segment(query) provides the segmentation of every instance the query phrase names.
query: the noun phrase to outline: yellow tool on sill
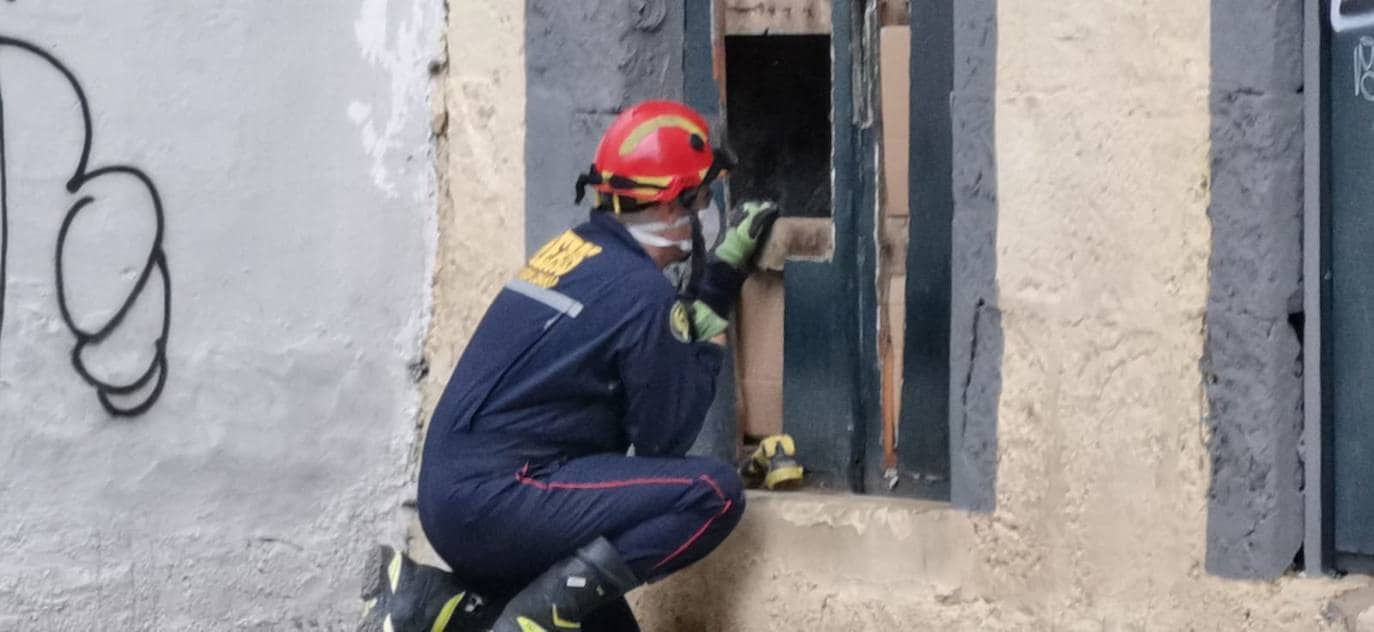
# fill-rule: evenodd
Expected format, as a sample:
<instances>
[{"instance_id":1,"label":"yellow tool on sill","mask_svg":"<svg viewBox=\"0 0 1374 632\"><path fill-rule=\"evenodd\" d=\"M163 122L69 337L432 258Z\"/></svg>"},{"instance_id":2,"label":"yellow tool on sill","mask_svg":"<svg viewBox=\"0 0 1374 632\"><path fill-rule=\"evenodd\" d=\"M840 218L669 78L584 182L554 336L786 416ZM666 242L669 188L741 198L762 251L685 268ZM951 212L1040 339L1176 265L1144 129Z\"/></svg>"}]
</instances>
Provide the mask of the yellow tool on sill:
<instances>
[{"instance_id":1,"label":"yellow tool on sill","mask_svg":"<svg viewBox=\"0 0 1374 632\"><path fill-rule=\"evenodd\" d=\"M750 487L762 486L767 489L776 491L796 489L802 485L805 471L796 459L796 449L794 439L788 434L779 434L764 438L758 447L741 469L741 476Z\"/></svg>"}]
</instances>

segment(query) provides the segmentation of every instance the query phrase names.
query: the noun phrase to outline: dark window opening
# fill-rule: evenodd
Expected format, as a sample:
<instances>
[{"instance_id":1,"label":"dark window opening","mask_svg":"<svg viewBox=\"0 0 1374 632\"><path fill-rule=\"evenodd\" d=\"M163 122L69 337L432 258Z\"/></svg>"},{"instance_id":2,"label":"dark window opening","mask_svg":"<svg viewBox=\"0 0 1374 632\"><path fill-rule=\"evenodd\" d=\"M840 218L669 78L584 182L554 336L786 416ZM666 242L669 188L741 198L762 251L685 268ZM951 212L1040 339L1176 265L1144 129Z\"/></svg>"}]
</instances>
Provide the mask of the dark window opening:
<instances>
[{"instance_id":1,"label":"dark window opening","mask_svg":"<svg viewBox=\"0 0 1374 632\"><path fill-rule=\"evenodd\" d=\"M783 431L794 437L807 488L949 499L949 411L945 405L951 387L949 266L952 201L949 97L953 63L952 4L932 9L921 31L921 73L911 68L915 27L905 28L904 3L886 3L881 22L868 4L836 0L834 28L831 33L722 35L707 28L709 13L690 11L688 97L708 106L718 103L724 119L724 141L740 158L725 184L732 205L748 199L773 199L783 207L786 271L767 268L750 277L737 304L731 342L730 386L715 410L734 409L733 422L720 426L745 443ZM811 229L826 233L824 255L812 249ZM921 258L910 257L906 245L912 235L920 235ZM712 444L720 455L735 456L727 439ZM912 185L925 192L923 206L905 194ZM910 258L920 279L909 280ZM917 122L908 112L931 112Z\"/></svg>"},{"instance_id":2,"label":"dark window opening","mask_svg":"<svg viewBox=\"0 0 1374 632\"><path fill-rule=\"evenodd\" d=\"M728 136L731 148L738 154L740 166L729 178L731 200L768 199L777 201L787 216L822 217L831 216L831 86L830 37L826 35L728 36L726 39Z\"/></svg>"}]
</instances>

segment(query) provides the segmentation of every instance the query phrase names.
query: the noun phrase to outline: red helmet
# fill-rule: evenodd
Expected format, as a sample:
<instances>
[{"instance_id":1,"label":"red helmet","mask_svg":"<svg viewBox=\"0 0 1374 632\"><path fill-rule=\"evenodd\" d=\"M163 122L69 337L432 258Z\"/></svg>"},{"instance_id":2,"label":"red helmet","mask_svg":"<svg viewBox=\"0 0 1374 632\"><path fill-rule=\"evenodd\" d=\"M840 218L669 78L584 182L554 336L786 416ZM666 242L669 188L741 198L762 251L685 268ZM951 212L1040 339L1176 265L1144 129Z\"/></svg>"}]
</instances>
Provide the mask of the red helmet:
<instances>
[{"instance_id":1,"label":"red helmet","mask_svg":"<svg viewBox=\"0 0 1374 632\"><path fill-rule=\"evenodd\" d=\"M673 200L683 193L710 182L722 171L731 168L731 161L725 152L712 149L707 124L702 116L684 104L665 100L652 100L640 103L624 111L612 122L599 143L594 164L577 182L577 201L581 202L585 185L591 185L598 193L612 196L617 212L621 210L621 198L628 198L634 207Z\"/></svg>"}]
</instances>

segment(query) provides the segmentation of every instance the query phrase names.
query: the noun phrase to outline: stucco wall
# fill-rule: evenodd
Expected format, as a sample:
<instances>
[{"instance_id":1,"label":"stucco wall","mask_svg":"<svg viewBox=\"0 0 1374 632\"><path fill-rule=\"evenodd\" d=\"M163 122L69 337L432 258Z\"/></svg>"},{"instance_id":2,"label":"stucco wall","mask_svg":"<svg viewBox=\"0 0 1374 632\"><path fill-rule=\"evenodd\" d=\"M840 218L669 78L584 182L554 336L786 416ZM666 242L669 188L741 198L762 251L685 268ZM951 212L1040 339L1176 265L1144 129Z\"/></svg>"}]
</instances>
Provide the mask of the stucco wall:
<instances>
[{"instance_id":1,"label":"stucco wall","mask_svg":"<svg viewBox=\"0 0 1374 632\"><path fill-rule=\"evenodd\" d=\"M999 430L998 510L990 525L988 544L1013 550L1004 561L989 560L1004 581L1049 595L1035 610L1048 617L1058 608L1083 618L1099 608L1118 608L1121 620L1135 620L1193 576L1203 559L1207 473L1199 363L1208 276L1209 7L1185 0L1153 0L1128 6L1068 1L1049 8L1008 2L999 4L997 135L999 182L998 272L1005 339ZM1143 55L1122 41L1147 45L1155 54Z\"/></svg>"},{"instance_id":2,"label":"stucco wall","mask_svg":"<svg viewBox=\"0 0 1374 632\"><path fill-rule=\"evenodd\" d=\"M355 566L368 542L401 534L399 514L418 401L409 366L418 361L425 330L435 205L427 68L438 52L441 5L420 0L358 0L305 4L258 1L223 3L50 1L0 3L0 51L7 259L0 369L0 629L203 630L345 629L357 614ZM147 408L139 416L113 417L96 397L103 389L113 408ZM65 212L89 196L63 239L58 239ZM79 359L95 386L79 378L70 354L89 335ZM117 391L150 368L148 386L126 395ZM83 126L76 85L89 105L91 128ZM85 139L92 141L84 175L78 164ZM122 321L114 316L129 295L133 306ZM60 295L70 309L71 325L61 319ZM163 209L160 242L154 192Z\"/></svg>"},{"instance_id":3,"label":"stucco wall","mask_svg":"<svg viewBox=\"0 0 1374 632\"><path fill-rule=\"evenodd\" d=\"M751 495L744 520L722 547L694 568L636 593L631 600L643 629L663 632L808 630L818 632L852 632L862 630L1160 630L1247 630L1251 631L1344 630L1374 601L1374 595L1360 588L1366 580L1293 579L1269 582L1241 582L1203 574L1200 557L1191 562L1164 561L1150 549L1111 543L1120 559L1106 560L1091 548L1057 561L1037 552L1045 530L1067 530L1062 522L1001 520L982 514L970 514L932 503L856 496L763 493Z\"/></svg>"},{"instance_id":4,"label":"stucco wall","mask_svg":"<svg viewBox=\"0 0 1374 632\"><path fill-rule=\"evenodd\" d=\"M425 346L427 374L421 384L423 405L420 422L426 424L467 342L491 301L524 261L525 109L524 4L519 2L456 2L449 5L443 65L435 69L434 127L439 147L437 170L441 173L438 246L433 278L433 316ZM411 554L432 563L439 562L429 549L414 514L410 522ZM412 455L411 477L417 475L421 441L417 440ZM406 491L413 500L416 491L413 485Z\"/></svg>"},{"instance_id":5,"label":"stucco wall","mask_svg":"<svg viewBox=\"0 0 1374 632\"><path fill-rule=\"evenodd\" d=\"M423 384L425 409L432 410L462 349L492 299L524 260L524 194L525 82L523 34L524 12L520 3L459 3L449 7L444 65L435 74L435 129L440 146L439 169L443 173L439 211L439 244L434 273L434 315L426 347L430 372Z\"/></svg>"}]
</instances>

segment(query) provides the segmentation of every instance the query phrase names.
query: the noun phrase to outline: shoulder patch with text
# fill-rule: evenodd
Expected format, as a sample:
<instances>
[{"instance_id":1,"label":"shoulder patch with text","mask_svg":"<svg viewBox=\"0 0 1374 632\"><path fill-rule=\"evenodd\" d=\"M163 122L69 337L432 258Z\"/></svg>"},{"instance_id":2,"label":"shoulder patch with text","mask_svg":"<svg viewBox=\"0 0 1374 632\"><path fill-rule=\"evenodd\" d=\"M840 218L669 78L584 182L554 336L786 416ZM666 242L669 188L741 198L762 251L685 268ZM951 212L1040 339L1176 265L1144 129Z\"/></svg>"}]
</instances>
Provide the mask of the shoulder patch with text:
<instances>
[{"instance_id":1,"label":"shoulder patch with text","mask_svg":"<svg viewBox=\"0 0 1374 632\"><path fill-rule=\"evenodd\" d=\"M568 230L539 249L517 276L536 286L547 289L556 285L560 279L587 259L596 255L602 251L601 247L584 239L572 230Z\"/></svg>"}]
</instances>

